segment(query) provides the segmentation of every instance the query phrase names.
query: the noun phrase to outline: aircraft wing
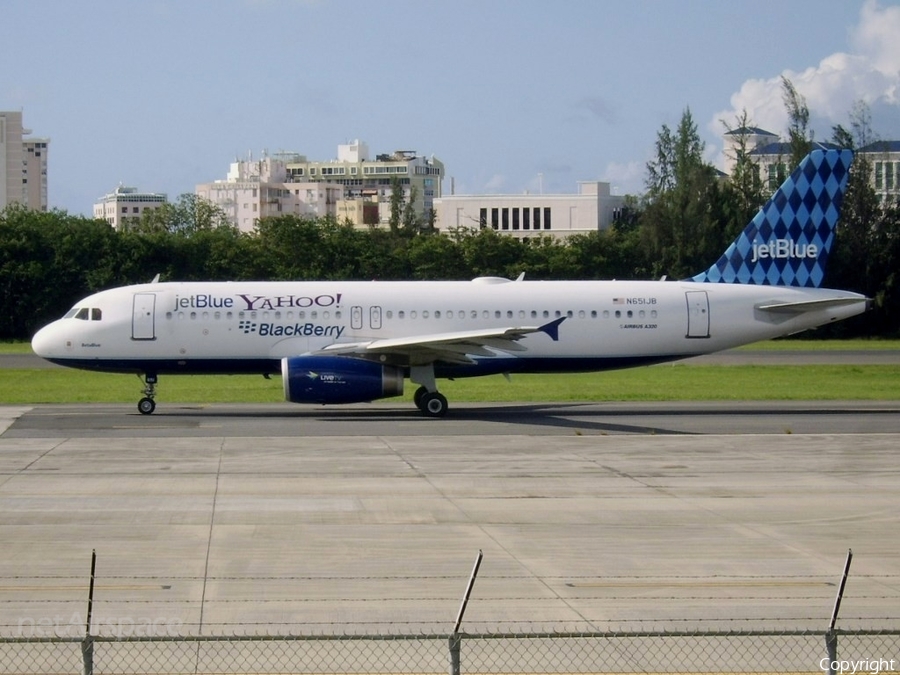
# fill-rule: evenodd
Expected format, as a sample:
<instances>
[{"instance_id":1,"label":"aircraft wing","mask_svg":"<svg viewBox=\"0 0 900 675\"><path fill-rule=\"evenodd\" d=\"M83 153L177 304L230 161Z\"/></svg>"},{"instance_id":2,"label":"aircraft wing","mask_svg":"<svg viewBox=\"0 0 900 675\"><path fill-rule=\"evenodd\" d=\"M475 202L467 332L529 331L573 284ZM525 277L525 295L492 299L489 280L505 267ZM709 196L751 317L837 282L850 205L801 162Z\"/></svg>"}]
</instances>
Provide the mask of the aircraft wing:
<instances>
[{"instance_id":1,"label":"aircraft wing","mask_svg":"<svg viewBox=\"0 0 900 675\"><path fill-rule=\"evenodd\" d=\"M331 344L317 353L352 355L370 358L378 356L388 357L388 361L404 361L411 365L418 365L440 361L457 364L469 364L474 362L471 356L496 356L494 350L509 352L518 352L527 350L517 342L527 335L540 332L546 333L554 341L558 340L558 326L567 317L563 317L541 326L507 327L420 335L407 337L379 339L363 342Z\"/></svg>"},{"instance_id":2,"label":"aircraft wing","mask_svg":"<svg viewBox=\"0 0 900 675\"><path fill-rule=\"evenodd\" d=\"M863 302L868 300L864 297L849 297L843 296L838 297L796 302L775 302L763 304L757 306L757 310L779 313L788 313L797 314L810 311L814 311Z\"/></svg>"}]
</instances>

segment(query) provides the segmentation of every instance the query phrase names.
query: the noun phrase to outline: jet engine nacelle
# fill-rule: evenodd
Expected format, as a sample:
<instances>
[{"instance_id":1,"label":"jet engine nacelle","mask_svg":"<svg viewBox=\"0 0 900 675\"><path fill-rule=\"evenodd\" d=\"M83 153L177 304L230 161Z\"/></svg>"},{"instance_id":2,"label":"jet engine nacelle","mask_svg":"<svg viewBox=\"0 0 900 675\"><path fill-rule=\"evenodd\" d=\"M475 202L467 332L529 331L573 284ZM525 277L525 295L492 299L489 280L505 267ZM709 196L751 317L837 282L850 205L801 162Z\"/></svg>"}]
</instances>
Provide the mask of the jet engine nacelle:
<instances>
[{"instance_id":1,"label":"jet engine nacelle","mask_svg":"<svg viewBox=\"0 0 900 675\"><path fill-rule=\"evenodd\" d=\"M282 373L285 398L288 402L330 404L364 402L403 394L404 376L402 369L362 359L340 356L299 356L282 359Z\"/></svg>"}]
</instances>

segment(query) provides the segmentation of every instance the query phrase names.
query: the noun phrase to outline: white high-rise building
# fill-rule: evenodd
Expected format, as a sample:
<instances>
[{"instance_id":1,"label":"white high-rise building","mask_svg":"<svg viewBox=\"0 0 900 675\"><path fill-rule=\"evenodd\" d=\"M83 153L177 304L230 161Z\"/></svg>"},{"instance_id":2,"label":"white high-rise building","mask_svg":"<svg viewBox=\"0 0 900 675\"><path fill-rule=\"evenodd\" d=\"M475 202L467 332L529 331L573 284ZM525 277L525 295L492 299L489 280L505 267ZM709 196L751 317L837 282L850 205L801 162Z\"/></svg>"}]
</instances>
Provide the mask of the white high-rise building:
<instances>
[{"instance_id":1,"label":"white high-rise building","mask_svg":"<svg viewBox=\"0 0 900 675\"><path fill-rule=\"evenodd\" d=\"M329 215L336 216L336 205L343 189L337 184L298 181L294 182L289 179L286 167L288 162L306 160L301 155L280 153L272 157L266 156L259 160L251 159L233 162L225 179L198 185L195 189L195 195L216 205L223 210L231 222L242 231L249 232L254 229L258 220L263 217L293 214L314 217Z\"/></svg>"},{"instance_id":2,"label":"white high-rise building","mask_svg":"<svg viewBox=\"0 0 900 675\"><path fill-rule=\"evenodd\" d=\"M10 111L0 111L0 210L13 203L21 204L31 209L44 211L48 211L48 188L47 175L49 138L25 138L33 132L23 127L22 112Z\"/></svg>"}]
</instances>

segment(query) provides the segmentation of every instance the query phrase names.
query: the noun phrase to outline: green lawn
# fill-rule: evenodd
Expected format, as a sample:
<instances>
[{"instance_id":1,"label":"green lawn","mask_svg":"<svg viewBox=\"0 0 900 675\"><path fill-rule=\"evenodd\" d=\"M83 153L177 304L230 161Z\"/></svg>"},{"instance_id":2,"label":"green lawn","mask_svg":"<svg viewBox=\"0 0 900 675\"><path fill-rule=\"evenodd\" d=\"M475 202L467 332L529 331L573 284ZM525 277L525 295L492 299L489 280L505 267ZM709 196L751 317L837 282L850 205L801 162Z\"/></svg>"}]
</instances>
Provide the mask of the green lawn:
<instances>
[{"instance_id":1,"label":"green lawn","mask_svg":"<svg viewBox=\"0 0 900 675\"><path fill-rule=\"evenodd\" d=\"M802 366L716 365L687 365L677 363L602 373L534 375L513 375L511 381L495 376L439 382L441 389L451 402L508 401L613 401L720 400L900 400L900 365L806 365ZM141 397L142 384L135 375L107 374L55 368L51 369L0 369L0 404L64 403L71 402L110 402L133 403ZM267 380L260 376L163 376L157 390L158 400L176 403L253 402L277 402L283 400L281 380L277 377ZM759 343L744 349L787 350L807 349L832 350L900 349L900 341L862 340L824 342L790 340ZM26 353L31 350L27 343L0 343L0 353ZM404 398L410 400L415 387L408 385Z\"/></svg>"},{"instance_id":2,"label":"green lawn","mask_svg":"<svg viewBox=\"0 0 900 675\"><path fill-rule=\"evenodd\" d=\"M496 376L439 382L441 390L451 402L510 401L633 401L704 400L900 400L900 366L819 365L797 366L690 366L677 364L589 374L513 375L511 381ZM0 404L92 402L136 402L141 395L141 382L136 376L87 372L63 369L0 369ZM277 402L283 400L280 377L267 380L260 376L161 376L157 392L159 401L187 403L240 402ZM405 398L410 400L414 387L408 385Z\"/></svg>"}]
</instances>

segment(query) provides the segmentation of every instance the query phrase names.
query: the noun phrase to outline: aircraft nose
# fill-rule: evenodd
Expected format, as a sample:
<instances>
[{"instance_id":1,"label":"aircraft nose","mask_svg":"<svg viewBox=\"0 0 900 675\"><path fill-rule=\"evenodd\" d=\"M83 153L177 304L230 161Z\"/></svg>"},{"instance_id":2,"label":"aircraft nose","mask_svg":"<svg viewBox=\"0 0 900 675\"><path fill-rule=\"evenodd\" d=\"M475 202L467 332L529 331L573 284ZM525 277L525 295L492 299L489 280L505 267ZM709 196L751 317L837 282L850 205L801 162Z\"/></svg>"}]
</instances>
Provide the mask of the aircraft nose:
<instances>
[{"instance_id":1,"label":"aircraft nose","mask_svg":"<svg viewBox=\"0 0 900 675\"><path fill-rule=\"evenodd\" d=\"M51 358L59 352L62 346L58 337L55 323L51 323L39 330L33 337L31 343L31 347L35 354L44 358Z\"/></svg>"}]
</instances>

